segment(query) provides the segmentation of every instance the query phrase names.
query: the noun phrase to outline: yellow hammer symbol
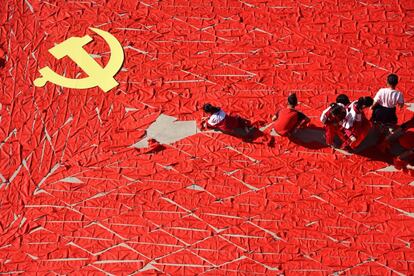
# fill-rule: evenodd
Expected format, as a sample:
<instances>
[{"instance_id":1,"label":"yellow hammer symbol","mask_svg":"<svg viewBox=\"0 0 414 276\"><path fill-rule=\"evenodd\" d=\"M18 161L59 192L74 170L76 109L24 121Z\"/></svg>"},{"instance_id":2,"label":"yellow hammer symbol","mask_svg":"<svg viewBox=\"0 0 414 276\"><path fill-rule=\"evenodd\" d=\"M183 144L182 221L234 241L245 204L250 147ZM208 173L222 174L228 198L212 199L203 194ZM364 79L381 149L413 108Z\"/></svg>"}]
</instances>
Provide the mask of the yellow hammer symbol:
<instances>
[{"instance_id":1,"label":"yellow hammer symbol","mask_svg":"<svg viewBox=\"0 0 414 276\"><path fill-rule=\"evenodd\" d=\"M89 77L78 79L73 79L64 77L56 73L47 66L40 69L39 71L42 76L34 81L34 85L38 87L43 87L48 81L64 87L78 89L85 89L97 86L101 88L105 92L107 92L119 84L114 78L114 77L120 69L124 60L124 53L122 45L119 42L113 35L105 31L95 28L89 28L103 38L110 47L111 56L106 66L103 69L82 47L92 41L92 38L88 35L81 37L72 37L48 50L55 58L60 59L67 56L73 60Z\"/></svg>"}]
</instances>

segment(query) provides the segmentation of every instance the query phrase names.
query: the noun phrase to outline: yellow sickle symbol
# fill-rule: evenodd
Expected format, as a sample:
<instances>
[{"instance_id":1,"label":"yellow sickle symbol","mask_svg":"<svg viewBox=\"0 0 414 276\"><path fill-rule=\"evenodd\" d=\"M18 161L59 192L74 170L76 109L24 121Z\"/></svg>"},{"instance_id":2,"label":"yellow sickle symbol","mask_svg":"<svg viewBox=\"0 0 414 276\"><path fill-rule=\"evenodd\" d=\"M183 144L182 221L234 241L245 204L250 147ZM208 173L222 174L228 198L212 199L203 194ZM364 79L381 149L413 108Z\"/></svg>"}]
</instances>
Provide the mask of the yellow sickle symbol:
<instances>
[{"instance_id":1,"label":"yellow sickle symbol","mask_svg":"<svg viewBox=\"0 0 414 276\"><path fill-rule=\"evenodd\" d=\"M105 93L120 84L113 78L120 69L124 60L124 52L122 46L116 38L111 34L96 28L89 28L103 38L110 47L111 56L105 68L102 68L82 47L92 41L92 38L88 35L81 37L72 37L48 50L55 58L60 59L67 56L73 60L89 77L78 79L73 79L64 77L56 73L47 66L40 69L39 71L42 76L34 81L34 85L38 87L43 87L48 81L67 88L84 89L99 86Z\"/></svg>"}]
</instances>

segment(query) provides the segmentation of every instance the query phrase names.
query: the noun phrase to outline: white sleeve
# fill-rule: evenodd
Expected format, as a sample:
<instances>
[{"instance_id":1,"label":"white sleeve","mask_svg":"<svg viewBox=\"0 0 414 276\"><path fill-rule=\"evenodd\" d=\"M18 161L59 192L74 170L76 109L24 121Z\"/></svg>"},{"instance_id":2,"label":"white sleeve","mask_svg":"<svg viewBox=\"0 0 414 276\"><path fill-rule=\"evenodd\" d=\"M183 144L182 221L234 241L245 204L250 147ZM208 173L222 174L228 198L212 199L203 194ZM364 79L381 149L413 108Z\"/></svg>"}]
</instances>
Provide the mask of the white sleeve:
<instances>
[{"instance_id":1,"label":"white sleeve","mask_svg":"<svg viewBox=\"0 0 414 276\"><path fill-rule=\"evenodd\" d=\"M331 107L329 107L323 111L320 118L321 122L324 124L326 123L327 117L326 113L330 110Z\"/></svg>"},{"instance_id":2,"label":"white sleeve","mask_svg":"<svg viewBox=\"0 0 414 276\"><path fill-rule=\"evenodd\" d=\"M380 89L376 94L374 98L374 103L378 103L378 104L382 105L382 102L380 98L382 93L382 89Z\"/></svg>"},{"instance_id":3,"label":"white sleeve","mask_svg":"<svg viewBox=\"0 0 414 276\"><path fill-rule=\"evenodd\" d=\"M356 113L352 111L348 112L347 113L347 114L344 120L343 125L344 128L348 129L352 128L356 118Z\"/></svg>"}]
</instances>

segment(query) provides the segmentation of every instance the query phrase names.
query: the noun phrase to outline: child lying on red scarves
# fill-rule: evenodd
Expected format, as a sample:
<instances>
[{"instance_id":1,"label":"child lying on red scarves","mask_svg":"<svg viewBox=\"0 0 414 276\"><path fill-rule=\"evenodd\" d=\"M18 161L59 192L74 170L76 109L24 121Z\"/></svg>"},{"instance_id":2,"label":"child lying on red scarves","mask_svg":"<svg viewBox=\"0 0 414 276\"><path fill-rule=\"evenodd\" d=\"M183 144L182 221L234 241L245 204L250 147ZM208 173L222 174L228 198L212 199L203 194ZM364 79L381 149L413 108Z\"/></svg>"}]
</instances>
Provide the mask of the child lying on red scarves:
<instances>
[{"instance_id":1,"label":"child lying on red scarves","mask_svg":"<svg viewBox=\"0 0 414 276\"><path fill-rule=\"evenodd\" d=\"M251 125L249 121L237 116L227 114L219 108L208 103L203 106L204 112L211 115L206 119L208 120L203 120L202 125L202 129L208 128L213 129L219 130L225 133L233 133L236 131L242 134L247 135L251 132Z\"/></svg>"},{"instance_id":2,"label":"child lying on red scarves","mask_svg":"<svg viewBox=\"0 0 414 276\"><path fill-rule=\"evenodd\" d=\"M371 128L371 124L364 114L364 109L370 107L373 103L373 99L370 97L361 97L356 101L352 102L347 108L347 112L346 116L342 125L345 133L346 139L342 147L348 146L354 150L364 141L368 134Z\"/></svg>"},{"instance_id":3,"label":"child lying on red scarves","mask_svg":"<svg viewBox=\"0 0 414 276\"><path fill-rule=\"evenodd\" d=\"M273 146L275 138L261 131L257 128L252 125L250 121L241 117L237 115L233 115L227 114L220 108L212 105L206 102L203 107L203 111L211 116L207 118L203 118L201 125L201 130L207 129L213 129L218 130L226 134L241 138L246 141L250 142L258 138L262 137L263 142L268 144L269 146Z\"/></svg>"}]
</instances>

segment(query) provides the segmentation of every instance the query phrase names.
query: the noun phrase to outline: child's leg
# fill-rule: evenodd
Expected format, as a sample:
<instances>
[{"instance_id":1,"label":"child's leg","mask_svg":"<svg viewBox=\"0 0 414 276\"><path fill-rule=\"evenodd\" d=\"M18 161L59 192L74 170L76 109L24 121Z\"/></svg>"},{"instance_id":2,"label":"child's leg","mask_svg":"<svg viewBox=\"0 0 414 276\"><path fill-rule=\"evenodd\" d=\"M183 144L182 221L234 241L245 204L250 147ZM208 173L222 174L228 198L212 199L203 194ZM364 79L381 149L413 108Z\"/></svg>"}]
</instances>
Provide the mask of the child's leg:
<instances>
[{"instance_id":1,"label":"child's leg","mask_svg":"<svg viewBox=\"0 0 414 276\"><path fill-rule=\"evenodd\" d=\"M335 133L335 129L333 125L328 125L330 124L326 125L325 126L325 132L326 144L329 145L333 145Z\"/></svg>"}]
</instances>

